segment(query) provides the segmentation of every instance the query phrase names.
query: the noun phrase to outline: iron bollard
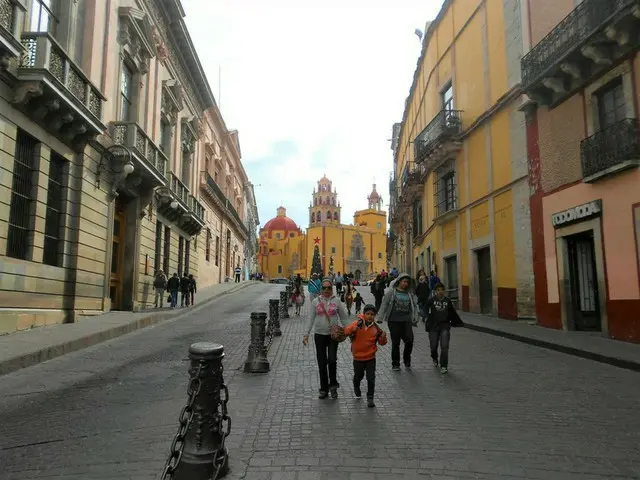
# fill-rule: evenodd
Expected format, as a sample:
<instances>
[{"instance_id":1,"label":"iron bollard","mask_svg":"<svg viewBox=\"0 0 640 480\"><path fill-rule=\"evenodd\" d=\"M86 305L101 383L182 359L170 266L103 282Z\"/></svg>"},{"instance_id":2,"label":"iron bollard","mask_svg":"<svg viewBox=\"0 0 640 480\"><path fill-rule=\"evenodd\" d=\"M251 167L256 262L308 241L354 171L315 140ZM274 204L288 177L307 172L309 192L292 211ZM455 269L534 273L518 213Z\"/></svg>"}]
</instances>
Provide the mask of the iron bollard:
<instances>
[{"instance_id":1,"label":"iron bollard","mask_svg":"<svg viewBox=\"0 0 640 480\"><path fill-rule=\"evenodd\" d=\"M269 299L269 321L272 326L273 330L273 336L281 336L282 334L280 327L279 312L279 299Z\"/></svg>"},{"instance_id":2,"label":"iron bollard","mask_svg":"<svg viewBox=\"0 0 640 480\"><path fill-rule=\"evenodd\" d=\"M280 307L279 315L279 319L284 319L289 318L288 309L288 299L287 292L285 291L281 291L280 294L280 302L279 309Z\"/></svg>"},{"instance_id":3,"label":"iron bollard","mask_svg":"<svg viewBox=\"0 0 640 480\"><path fill-rule=\"evenodd\" d=\"M270 366L266 356L265 342L266 326L266 322L267 314L263 312L251 312L251 338L249 347L247 360L245 361L244 368L244 373L265 373L270 370Z\"/></svg>"},{"instance_id":4,"label":"iron bollard","mask_svg":"<svg viewBox=\"0 0 640 480\"><path fill-rule=\"evenodd\" d=\"M224 346L215 343L203 342L192 344L189 349L189 356L191 363L189 370L188 399L187 403L180 413L178 432L171 445L171 452L162 476L162 480L216 480L226 475L229 470L229 457L225 442L230 432L231 420L228 414L227 405L229 397L228 390L224 382L222 360L224 356Z\"/></svg>"}]
</instances>

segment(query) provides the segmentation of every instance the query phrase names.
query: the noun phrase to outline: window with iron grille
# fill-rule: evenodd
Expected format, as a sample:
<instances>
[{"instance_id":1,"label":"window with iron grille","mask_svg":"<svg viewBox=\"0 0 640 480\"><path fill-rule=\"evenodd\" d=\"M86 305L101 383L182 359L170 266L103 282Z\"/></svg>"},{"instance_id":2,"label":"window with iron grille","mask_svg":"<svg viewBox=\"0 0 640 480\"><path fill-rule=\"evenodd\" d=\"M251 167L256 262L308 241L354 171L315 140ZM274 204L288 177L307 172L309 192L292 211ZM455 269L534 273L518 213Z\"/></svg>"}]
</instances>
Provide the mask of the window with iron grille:
<instances>
[{"instance_id":1,"label":"window with iron grille","mask_svg":"<svg viewBox=\"0 0 640 480\"><path fill-rule=\"evenodd\" d=\"M169 226L165 226L164 231L164 251L163 270L168 277L170 274L169 270L170 266L170 257L171 235L171 231Z\"/></svg>"},{"instance_id":2,"label":"window with iron grille","mask_svg":"<svg viewBox=\"0 0 640 480\"><path fill-rule=\"evenodd\" d=\"M185 245L184 266L184 270L185 274L189 274L190 270L190 253L191 241L189 240L185 240Z\"/></svg>"},{"instance_id":3,"label":"window with iron grille","mask_svg":"<svg viewBox=\"0 0 640 480\"><path fill-rule=\"evenodd\" d=\"M6 256L26 260L30 259L35 218L34 212L36 197L37 174L39 164L37 156L37 141L23 131L18 130L16 142L11 197Z\"/></svg>"},{"instance_id":4,"label":"window with iron grille","mask_svg":"<svg viewBox=\"0 0 640 480\"><path fill-rule=\"evenodd\" d=\"M218 266L219 264L220 248L220 237L218 236L216 236L215 243L215 266Z\"/></svg>"},{"instance_id":5,"label":"window with iron grille","mask_svg":"<svg viewBox=\"0 0 640 480\"><path fill-rule=\"evenodd\" d=\"M134 75L132 70L123 61L122 66L120 89L120 121L128 121L132 120L133 112L134 88Z\"/></svg>"},{"instance_id":6,"label":"window with iron grille","mask_svg":"<svg viewBox=\"0 0 640 480\"><path fill-rule=\"evenodd\" d=\"M183 272L184 250L184 239L181 235L179 238L178 253L178 266L177 268L178 276L182 276Z\"/></svg>"},{"instance_id":7,"label":"window with iron grille","mask_svg":"<svg viewBox=\"0 0 640 480\"><path fill-rule=\"evenodd\" d=\"M52 151L50 159L46 213L44 240L43 263L54 266L62 266L63 260L63 216L66 200L66 190L64 184L64 180L67 169L68 163L65 158Z\"/></svg>"},{"instance_id":8,"label":"window with iron grille","mask_svg":"<svg viewBox=\"0 0 640 480\"><path fill-rule=\"evenodd\" d=\"M156 224L155 250L154 261L154 268L156 275L161 268L162 254L162 233L164 225L159 221L157 221ZM167 274L166 270L164 273Z\"/></svg>"},{"instance_id":9,"label":"window with iron grille","mask_svg":"<svg viewBox=\"0 0 640 480\"><path fill-rule=\"evenodd\" d=\"M211 240L211 230L207 227L206 234L205 257L207 262L211 261L210 260L210 250L211 244L210 246Z\"/></svg>"},{"instance_id":10,"label":"window with iron grille","mask_svg":"<svg viewBox=\"0 0 640 480\"><path fill-rule=\"evenodd\" d=\"M455 173L453 162L451 162L440 170L435 177L434 199L436 208L436 216L442 215L457 208L457 199Z\"/></svg>"},{"instance_id":11,"label":"window with iron grille","mask_svg":"<svg viewBox=\"0 0 640 480\"><path fill-rule=\"evenodd\" d=\"M56 0L31 0L30 19L29 31L34 32L47 32L55 36L57 26L59 21L55 14Z\"/></svg>"}]
</instances>

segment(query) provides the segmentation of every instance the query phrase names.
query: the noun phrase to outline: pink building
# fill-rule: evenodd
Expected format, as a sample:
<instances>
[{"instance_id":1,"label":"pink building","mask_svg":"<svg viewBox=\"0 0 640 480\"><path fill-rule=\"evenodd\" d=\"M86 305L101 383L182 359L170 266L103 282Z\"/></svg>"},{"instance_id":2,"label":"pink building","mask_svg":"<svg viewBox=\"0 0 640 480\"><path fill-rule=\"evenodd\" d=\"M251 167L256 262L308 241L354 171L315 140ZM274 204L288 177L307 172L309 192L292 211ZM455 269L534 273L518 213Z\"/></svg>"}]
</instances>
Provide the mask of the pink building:
<instances>
[{"instance_id":1,"label":"pink building","mask_svg":"<svg viewBox=\"0 0 640 480\"><path fill-rule=\"evenodd\" d=\"M522 89L528 96L522 107L527 114L527 134L530 169L532 227L537 319L541 325L566 330L599 331L603 336L640 343L640 141L638 124L640 73L640 4L634 0L613 1L589 0L528 0L522 3L523 15L530 25L522 66Z\"/></svg>"}]
</instances>

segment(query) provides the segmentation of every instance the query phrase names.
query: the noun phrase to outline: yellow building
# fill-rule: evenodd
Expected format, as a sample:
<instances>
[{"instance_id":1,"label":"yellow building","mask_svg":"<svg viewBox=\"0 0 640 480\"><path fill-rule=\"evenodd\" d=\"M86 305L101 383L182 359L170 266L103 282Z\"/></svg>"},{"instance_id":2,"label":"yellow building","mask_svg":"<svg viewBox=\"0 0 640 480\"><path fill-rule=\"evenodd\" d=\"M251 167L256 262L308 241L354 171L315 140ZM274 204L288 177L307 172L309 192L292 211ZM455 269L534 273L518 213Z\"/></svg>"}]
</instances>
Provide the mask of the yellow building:
<instances>
[{"instance_id":1,"label":"yellow building","mask_svg":"<svg viewBox=\"0 0 640 480\"><path fill-rule=\"evenodd\" d=\"M367 197L368 205L366 209L355 212L353 225L341 224L341 209L336 192L328 178L324 175L314 189L309 210L309 226L305 234L292 219L286 216L286 208L278 207L277 216L267 222L260 231L258 258L259 270L268 278L286 277L300 273L303 277L309 278L315 246L318 245L324 274L328 274L332 261L334 273L353 273L356 278L368 278L371 274L379 272L387 267L386 254L386 213L381 209L382 200L374 183L372 193Z\"/></svg>"},{"instance_id":2,"label":"yellow building","mask_svg":"<svg viewBox=\"0 0 640 480\"><path fill-rule=\"evenodd\" d=\"M525 116L518 108L522 102L520 64L523 48L523 29L519 0L447 0L435 20L427 24L421 53L401 123L394 125L394 173L390 182L391 203L390 222L394 244L392 262L400 269L415 273L419 268L434 269L463 310L493 314L512 319L534 317L534 301Z\"/></svg>"}]
</instances>

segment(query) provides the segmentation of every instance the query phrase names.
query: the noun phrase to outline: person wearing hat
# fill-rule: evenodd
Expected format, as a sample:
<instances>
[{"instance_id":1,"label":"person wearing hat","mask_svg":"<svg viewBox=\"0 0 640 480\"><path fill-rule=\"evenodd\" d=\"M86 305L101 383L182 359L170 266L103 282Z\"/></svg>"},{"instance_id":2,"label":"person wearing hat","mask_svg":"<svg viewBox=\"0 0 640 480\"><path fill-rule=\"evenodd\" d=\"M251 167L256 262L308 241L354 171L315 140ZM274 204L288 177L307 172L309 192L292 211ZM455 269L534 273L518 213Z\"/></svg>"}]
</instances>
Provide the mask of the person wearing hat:
<instances>
[{"instance_id":1,"label":"person wearing hat","mask_svg":"<svg viewBox=\"0 0 640 480\"><path fill-rule=\"evenodd\" d=\"M311 303L318 296L321 290L321 282L318 277L318 273L312 273L311 278L308 283L308 290L309 296Z\"/></svg>"},{"instance_id":2,"label":"person wearing hat","mask_svg":"<svg viewBox=\"0 0 640 480\"><path fill-rule=\"evenodd\" d=\"M337 353L339 342L331 337L331 330L334 325L345 327L348 316L347 312L342 302L333 292L333 282L327 278L322 281L321 286L322 291L321 295L314 299L309 310L309 316L307 328L303 340L303 345L308 345L310 332L313 330L320 381L319 398L324 400L330 394L332 398L337 398L339 385L337 378Z\"/></svg>"},{"instance_id":3,"label":"person wearing hat","mask_svg":"<svg viewBox=\"0 0 640 480\"><path fill-rule=\"evenodd\" d=\"M354 374L353 380L354 388L354 393L357 398L361 398L362 394L360 384L366 373L367 383L367 407L375 407L374 399L375 381L376 359L377 345L386 345L388 340L385 332L375 324L375 320L376 310L374 305L368 304L364 307L363 314L358 315L358 320L353 322L344 329L346 335L351 337L352 341L352 347Z\"/></svg>"}]
</instances>

